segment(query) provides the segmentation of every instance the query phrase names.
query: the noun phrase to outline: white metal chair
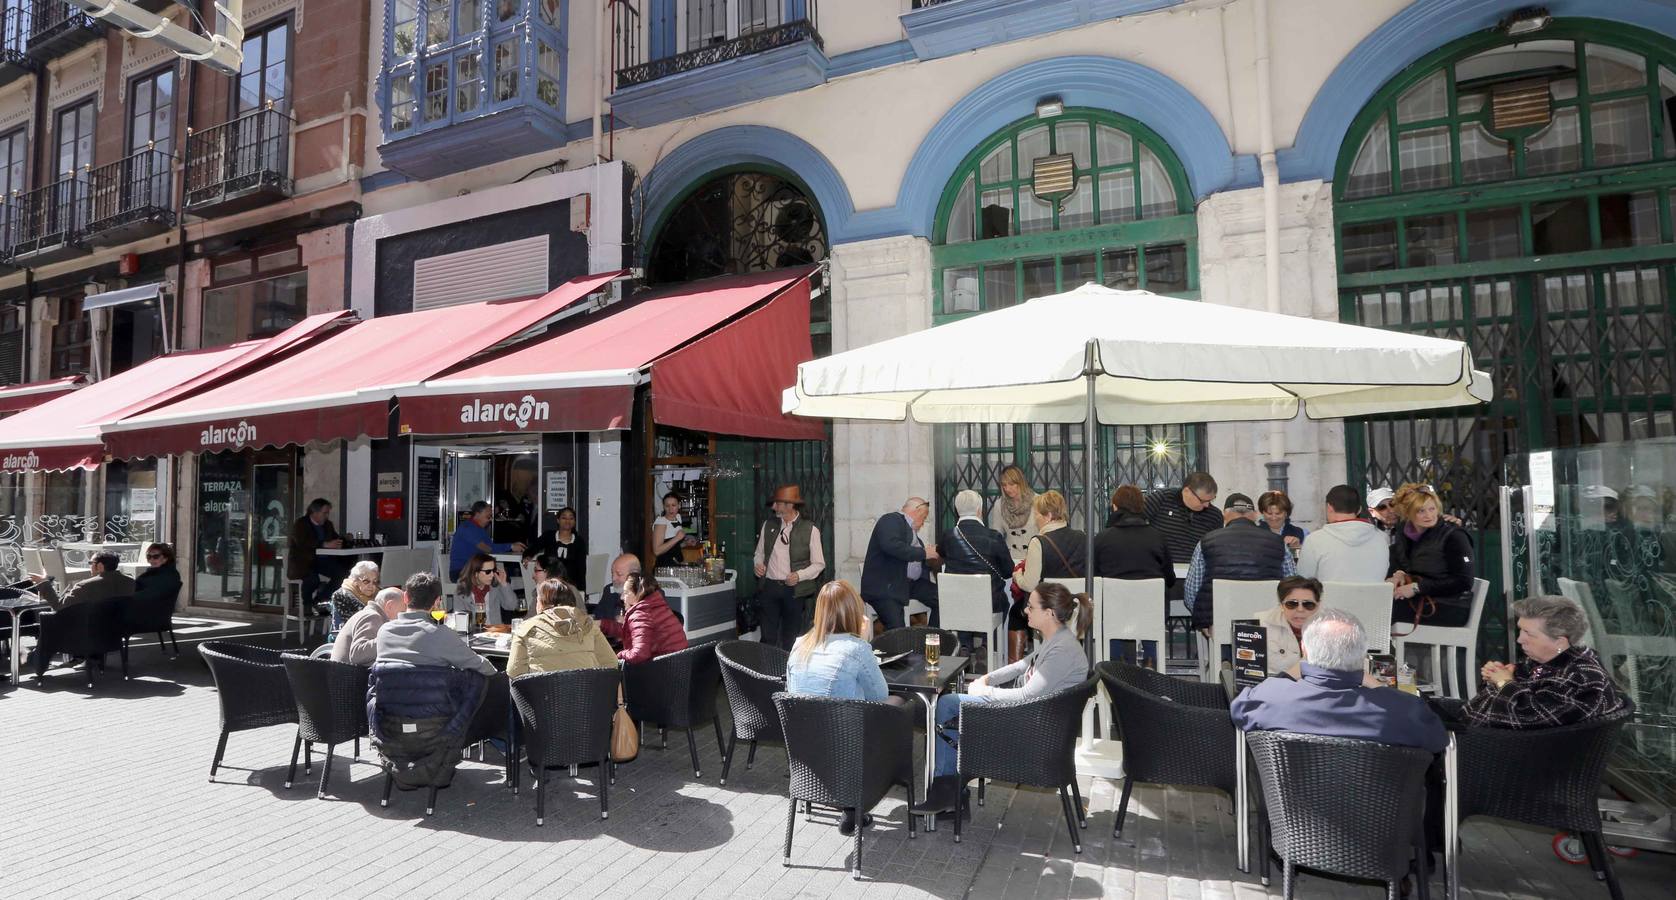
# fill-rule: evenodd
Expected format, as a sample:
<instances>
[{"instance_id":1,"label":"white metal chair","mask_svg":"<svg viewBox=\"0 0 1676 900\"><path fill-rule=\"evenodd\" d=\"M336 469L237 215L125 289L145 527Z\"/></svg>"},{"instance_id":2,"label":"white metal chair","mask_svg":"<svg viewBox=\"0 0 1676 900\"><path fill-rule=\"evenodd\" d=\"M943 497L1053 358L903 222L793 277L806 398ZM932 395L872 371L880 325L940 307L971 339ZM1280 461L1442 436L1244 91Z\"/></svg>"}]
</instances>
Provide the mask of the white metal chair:
<instances>
[{"instance_id":1,"label":"white metal chair","mask_svg":"<svg viewBox=\"0 0 1676 900\"><path fill-rule=\"evenodd\" d=\"M593 598L593 602L597 602L604 589L611 581L610 567L614 554L598 553L592 553L587 556L585 570L585 575L589 591Z\"/></svg>"},{"instance_id":2,"label":"white metal chair","mask_svg":"<svg viewBox=\"0 0 1676 900\"><path fill-rule=\"evenodd\" d=\"M1004 648L1005 614L992 612L991 576L987 574L954 574L945 572L938 575L938 592L941 628L948 631L973 633L983 635L986 647L987 671L993 671L1005 664Z\"/></svg>"},{"instance_id":3,"label":"white metal chair","mask_svg":"<svg viewBox=\"0 0 1676 900\"><path fill-rule=\"evenodd\" d=\"M1392 586L1385 582L1367 583L1329 582L1323 584L1323 600L1325 604L1352 614L1360 620L1366 633L1369 652L1383 654L1389 652L1391 641L1391 614Z\"/></svg>"},{"instance_id":4,"label":"white metal chair","mask_svg":"<svg viewBox=\"0 0 1676 900\"><path fill-rule=\"evenodd\" d=\"M1099 600L1096 607L1095 623L1101 644L1096 652L1097 662L1109 660L1111 641L1134 641L1136 646L1135 664L1143 664L1145 642L1154 642L1154 657L1159 671L1164 671L1167 655L1167 630L1165 620L1165 584L1163 579L1128 580L1100 578L1096 583Z\"/></svg>"},{"instance_id":5,"label":"white metal chair","mask_svg":"<svg viewBox=\"0 0 1676 900\"><path fill-rule=\"evenodd\" d=\"M1468 699L1476 694L1479 685L1477 648L1479 627L1489 588L1489 581L1475 578L1472 594L1471 609L1467 624L1459 627L1420 625L1407 634L1398 634L1394 628L1392 632L1396 657L1400 662L1408 658L1407 649L1410 644L1430 647L1431 672L1437 689L1442 695ZM1445 649L1450 666L1444 666Z\"/></svg>"},{"instance_id":6,"label":"white metal chair","mask_svg":"<svg viewBox=\"0 0 1676 900\"><path fill-rule=\"evenodd\" d=\"M310 630L312 619L307 615L302 587L303 583L302 579L287 579L281 613L281 648L285 645L290 623L297 622L298 639L300 644L304 642ZM329 618L315 617L329 623Z\"/></svg>"},{"instance_id":7,"label":"white metal chair","mask_svg":"<svg viewBox=\"0 0 1676 900\"><path fill-rule=\"evenodd\" d=\"M1596 651L1609 673L1618 667L1618 660L1622 659L1622 672L1631 700L1641 707L1645 707L1640 689L1640 669L1642 659L1651 657L1661 660L1676 657L1676 637L1617 633L1609 631L1589 583L1561 577L1556 580L1561 594L1579 604L1588 619L1589 632L1584 644ZM1607 583L1609 592L1621 586L1610 579Z\"/></svg>"},{"instance_id":8,"label":"white metal chair","mask_svg":"<svg viewBox=\"0 0 1676 900\"><path fill-rule=\"evenodd\" d=\"M1214 579L1212 585L1213 613L1213 626L1208 642L1202 640L1201 645L1205 650L1200 666L1203 680L1212 682L1219 681L1223 647L1230 646L1232 621L1257 618L1277 604L1277 580L1254 581Z\"/></svg>"},{"instance_id":9,"label":"white metal chair","mask_svg":"<svg viewBox=\"0 0 1676 900\"><path fill-rule=\"evenodd\" d=\"M431 564L431 551L396 548L383 551L380 562L380 581L385 586L401 587L411 575L423 570Z\"/></svg>"},{"instance_id":10,"label":"white metal chair","mask_svg":"<svg viewBox=\"0 0 1676 900\"><path fill-rule=\"evenodd\" d=\"M42 569L47 575L54 578L61 592L68 589L71 583L71 576L83 576L90 573L90 568L68 568L63 559L62 551L56 548L47 547L37 550Z\"/></svg>"},{"instance_id":11,"label":"white metal chair","mask_svg":"<svg viewBox=\"0 0 1676 900\"><path fill-rule=\"evenodd\" d=\"M21 548L24 571L26 575L30 573L45 573L45 568L38 548L25 546Z\"/></svg>"}]
</instances>

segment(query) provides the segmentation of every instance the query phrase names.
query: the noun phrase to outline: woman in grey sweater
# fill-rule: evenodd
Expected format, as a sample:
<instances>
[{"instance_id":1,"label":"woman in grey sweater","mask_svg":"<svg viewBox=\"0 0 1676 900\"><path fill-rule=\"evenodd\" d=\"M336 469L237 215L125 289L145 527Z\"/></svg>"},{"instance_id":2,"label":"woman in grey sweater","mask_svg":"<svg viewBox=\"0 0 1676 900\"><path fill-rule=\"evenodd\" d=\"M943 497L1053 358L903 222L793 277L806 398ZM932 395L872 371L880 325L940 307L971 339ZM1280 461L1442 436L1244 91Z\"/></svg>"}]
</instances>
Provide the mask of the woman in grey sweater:
<instances>
[{"instance_id":1,"label":"woman in grey sweater","mask_svg":"<svg viewBox=\"0 0 1676 900\"><path fill-rule=\"evenodd\" d=\"M1088 676L1088 663L1081 642L1092 622L1092 603L1086 594L1074 594L1057 583L1041 583L1029 596L1025 613L1030 628L1040 633L1043 641L1025 658L989 673L971 683L964 694L945 694L938 699L936 715L945 739L936 743L935 779L919 812L928 813L954 809L958 798L956 725L961 704L1028 700L1080 685ZM1017 687L998 686L1017 681Z\"/></svg>"}]
</instances>

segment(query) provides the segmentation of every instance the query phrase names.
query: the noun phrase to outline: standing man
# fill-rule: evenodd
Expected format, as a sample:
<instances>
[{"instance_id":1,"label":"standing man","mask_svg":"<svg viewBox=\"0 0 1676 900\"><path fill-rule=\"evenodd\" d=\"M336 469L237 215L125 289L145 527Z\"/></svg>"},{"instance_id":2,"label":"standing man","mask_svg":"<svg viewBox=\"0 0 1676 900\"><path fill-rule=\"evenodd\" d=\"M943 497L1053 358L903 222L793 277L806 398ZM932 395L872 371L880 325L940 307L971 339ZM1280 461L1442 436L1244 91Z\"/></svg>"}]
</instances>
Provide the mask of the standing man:
<instances>
[{"instance_id":1,"label":"standing man","mask_svg":"<svg viewBox=\"0 0 1676 900\"><path fill-rule=\"evenodd\" d=\"M309 503L306 514L295 521L290 528L286 563L287 579L302 581L302 605L306 611L315 604L327 601L343 575L341 568L334 559L318 557L316 551L320 549L336 549L342 547L342 541L337 530L329 517L332 510L332 504L324 498L316 498Z\"/></svg>"},{"instance_id":2,"label":"standing man","mask_svg":"<svg viewBox=\"0 0 1676 900\"><path fill-rule=\"evenodd\" d=\"M930 505L924 498L910 497L898 513L887 513L876 520L866 551L861 582L861 596L878 614L883 629L902 628L906 623L906 607L909 599L917 599L930 609L929 624L934 628L940 624L935 586L931 581L927 563L939 559L936 544L925 545L917 533L928 517Z\"/></svg>"},{"instance_id":3,"label":"standing man","mask_svg":"<svg viewBox=\"0 0 1676 900\"><path fill-rule=\"evenodd\" d=\"M792 484L778 487L769 506L776 516L762 525L753 555L754 571L759 580L757 598L760 611L762 643L778 646L789 651L797 638L806 628L810 610L806 608L819 588L818 578L826 566L820 532L813 522L800 515L804 504L799 485Z\"/></svg>"},{"instance_id":4,"label":"standing man","mask_svg":"<svg viewBox=\"0 0 1676 900\"><path fill-rule=\"evenodd\" d=\"M493 508L487 501L477 501L471 506L468 518L457 525L450 547L449 581L457 581L462 570L474 554L481 552L486 555L521 553L525 546L522 542L506 543L493 543L489 530L494 514Z\"/></svg>"},{"instance_id":5,"label":"standing man","mask_svg":"<svg viewBox=\"0 0 1676 900\"><path fill-rule=\"evenodd\" d=\"M1228 498L1227 510L1231 518L1226 526L1205 536L1193 552L1186 581L1184 596L1193 618L1193 626L1208 635L1214 621L1212 588L1214 580L1273 581L1296 573L1292 555L1281 536L1262 525L1254 503L1245 494L1235 493Z\"/></svg>"},{"instance_id":6,"label":"standing man","mask_svg":"<svg viewBox=\"0 0 1676 900\"><path fill-rule=\"evenodd\" d=\"M1194 472L1187 476L1180 490L1170 489L1151 492L1145 498L1145 514L1149 524L1163 535L1172 560L1188 560L1192 558L1201 539L1207 534L1221 528L1224 524L1222 514L1214 504L1219 491L1215 478L1204 472ZM1182 599L1181 587L1167 588L1167 596L1171 599Z\"/></svg>"},{"instance_id":7,"label":"standing man","mask_svg":"<svg viewBox=\"0 0 1676 900\"><path fill-rule=\"evenodd\" d=\"M1394 540L1400 521L1398 513L1393 504L1394 492L1390 487L1377 487L1369 490L1366 496L1366 504L1372 524L1384 533L1388 543Z\"/></svg>"},{"instance_id":8,"label":"standing man","mask_svg":"<svg viewBox=\"0 0 1676 900\"><path fill-rule=\"evenodd\" d=\"M1350 485L1337 485L1326 494L1326 525L1306 537L1297 561L1297 574L1320 581L1376 584L1382 582L1389 569L1389 541L1381 530L1358 517L1361 499Z\"/></svg>"}]
</instances>

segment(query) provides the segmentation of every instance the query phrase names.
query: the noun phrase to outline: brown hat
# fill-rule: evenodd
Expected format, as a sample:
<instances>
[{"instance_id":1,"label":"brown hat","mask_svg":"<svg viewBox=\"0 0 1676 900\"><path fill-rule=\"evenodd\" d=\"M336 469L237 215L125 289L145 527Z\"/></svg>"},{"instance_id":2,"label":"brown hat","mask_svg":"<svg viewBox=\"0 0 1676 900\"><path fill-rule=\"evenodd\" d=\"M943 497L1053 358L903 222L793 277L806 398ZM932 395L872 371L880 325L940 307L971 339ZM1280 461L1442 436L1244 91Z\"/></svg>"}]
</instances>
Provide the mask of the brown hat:
<instances>
[{"instance_id":1,"label":"brown hat","mask_svg":"<svg viewBox=\"0 0 1676 900\"><path fill-rule=\"evenodd\" d=\"M770 502L770 506L778 502L788 502L799 508L803 507L804 503L799 486L795 484L788 484L777 488Z\"/></svg>"}]
</instances>

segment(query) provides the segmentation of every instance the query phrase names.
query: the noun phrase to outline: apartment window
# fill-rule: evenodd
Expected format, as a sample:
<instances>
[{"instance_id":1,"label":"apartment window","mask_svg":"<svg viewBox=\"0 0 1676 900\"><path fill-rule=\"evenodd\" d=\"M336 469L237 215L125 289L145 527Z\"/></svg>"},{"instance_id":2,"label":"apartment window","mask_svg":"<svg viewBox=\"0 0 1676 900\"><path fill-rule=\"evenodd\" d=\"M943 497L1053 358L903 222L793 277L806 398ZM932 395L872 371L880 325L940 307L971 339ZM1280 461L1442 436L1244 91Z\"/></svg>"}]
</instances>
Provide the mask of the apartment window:
<instances>
[{"instance_id":1,"label":"apartment window","mask_svg":"<svg viewBox=\"0 0 1676 900\"><path fill-rule=\"evenodd\" d=\"M0 307L0 384L17 384L26 381L23 352L25 319L22 306L9 304Z\"/></svg>"},{"instance_id":2,"label":"apartment window","mask_svg":"<svg viewBox=\"0 0 1676 900\"><path fill-rule=\"evenodd\" d=\"M64 297L57 300L58 310L57 323L52 327L49 377L55 378L90 371L91 330L88 319L81 309L82 297Z\"/></svg>"},{"instance_id":3,"label":"apartment window","mask_svg":"<svg viewBox=\"0 0 1676 900\"><path fill-rule=\"evenodd\" d=\"M206 347L219 346L275 334L302 320L307 314L307 271L301 266L299 248L293 246L264 249L251 253L219 258L212 262L212 287L203 293L201 345Z\"/></svg>"},{"instance_id":4,"label":"apartment window","mask_svg":"<svg viewBox=\"0 0 1676 900\"><path fill-rule=\"evenodd\" d=\"M244 41L238 91L235 98L235 115L265 108L270 104L281 112L288 111L289 41L288 22L283 20L265 28L248 33Z\"/></svg>"},{"instance_id":5,"label":"apartment window","mask_svg":"<svg viewBox=\"0 0 1676 900\"><path fill-rule=\"evenodd\" d=\"M27 191L26 167L27 155L27 142L24 128L20 127L0 136L0 196L9 197L15 192Z\"/></svg>"},{"instance_id":6,"label":"apartment window","mask_svg":"<svg viewBox=\"0 0 1676 900\"><path fill-rule=\"evenodd\" d=\"M90 99L59 111L56 121L56 129L58 153L54 176L58 177L79 172L93 163L94 132L94 102Z\"/></svg>"}]
</instances>

